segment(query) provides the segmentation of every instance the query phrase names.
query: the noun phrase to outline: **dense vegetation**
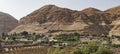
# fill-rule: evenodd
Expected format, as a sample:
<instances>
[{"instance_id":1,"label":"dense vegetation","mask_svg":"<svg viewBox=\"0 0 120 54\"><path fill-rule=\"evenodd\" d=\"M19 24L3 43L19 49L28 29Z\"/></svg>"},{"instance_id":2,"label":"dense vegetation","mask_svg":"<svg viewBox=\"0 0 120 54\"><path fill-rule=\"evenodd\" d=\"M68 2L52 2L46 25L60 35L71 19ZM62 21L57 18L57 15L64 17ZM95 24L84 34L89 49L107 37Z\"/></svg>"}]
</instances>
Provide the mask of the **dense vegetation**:
<instances>
[{"instance_id":1,"label":"dense vegetation","mask_svg":"<svg viewBox=\"0 0 120 54\"><path fill-rule=\"evenodd\" d=\"M72 33L70 34L61 34L56 37L57 40L62 41L78 41L79 39L80 34L76 33Z\"/></svg>"},{"instance_id":2,"label":"dense vegetation","mask_svg":"<svg viewBox=\"0 0 120 54\"><path fill-rule=\"evenodd\" d=\"M113 51L110 49L115 48L119 48L120 46L119 44L111 44L111 40L114 39L116 39L116 37L119 41L119 37L114 36L114 37L101 36L95 35L82 35L78 33L62 34L51 36L53 35L48 35L48 37L47 37L43 34L38 34L32 33L34 34L28 34L28 32L24 31L24 32L19 33L21 34L10 34L12 35L5 34L3 33L0 37L0 42L4 42L6 39L11 40L13 41L9 42L11 41L8 42L10 44L16 44L21 43L28 44L28 42L24 41L20 41L16 39L24 39L36 41L39 39L43 40L45 41L41 41L41 42L34 45L33 46L33 47L36 46L40 46L40 47L30 48L28 47L32 47L31 46L27 46L28 48L20 47L19 46L16 50L10 51L4 52L6 51L1 51L1 54L111 54L115 53L114 49ZM49 39L50 37L54 37L53 39L57 40L58 41L53 41L55 40L51 41ZM85 38L86 39L85 41L85 42L81 40L81 38ZM62 43L68 43L65 45L61 45L59 44L64 44ZM92 39L95 39L98 38L96 42L96 39L95 41ZM90 40L86 41L88 39ZM7 43L7 40L6 42Z\"/></svg>"}]
</instances>

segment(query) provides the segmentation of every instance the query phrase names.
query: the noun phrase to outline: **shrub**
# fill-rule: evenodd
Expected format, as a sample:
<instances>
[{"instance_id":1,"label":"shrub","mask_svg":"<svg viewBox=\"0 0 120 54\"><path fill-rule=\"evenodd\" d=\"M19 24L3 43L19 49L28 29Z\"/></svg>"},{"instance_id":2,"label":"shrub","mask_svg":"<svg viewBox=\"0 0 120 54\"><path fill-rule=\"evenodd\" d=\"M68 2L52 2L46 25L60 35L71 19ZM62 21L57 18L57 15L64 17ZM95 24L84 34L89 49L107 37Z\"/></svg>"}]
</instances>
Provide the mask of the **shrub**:
<instances>
[{"instance_id":1,"label":"shrub","mask_svg":"<svg viewBox=\"0 0 120 54\"><path fill-rule=\"evenodd\" d=\"M113 53L110 49L101 47L99 47L98 51L94 54L113 54Z\"/></svg>"},{"instance_id":2,"label":"shrub","mask_svg":"<svg viewBox=\"0 0 120 54\"><path fill-rule=\"evenodd\" d=\"M23 31L22 33L21 31L21 35L26 35L24 36L28 35L28 32L27 31Z\"/></svg>"}]
</instances>

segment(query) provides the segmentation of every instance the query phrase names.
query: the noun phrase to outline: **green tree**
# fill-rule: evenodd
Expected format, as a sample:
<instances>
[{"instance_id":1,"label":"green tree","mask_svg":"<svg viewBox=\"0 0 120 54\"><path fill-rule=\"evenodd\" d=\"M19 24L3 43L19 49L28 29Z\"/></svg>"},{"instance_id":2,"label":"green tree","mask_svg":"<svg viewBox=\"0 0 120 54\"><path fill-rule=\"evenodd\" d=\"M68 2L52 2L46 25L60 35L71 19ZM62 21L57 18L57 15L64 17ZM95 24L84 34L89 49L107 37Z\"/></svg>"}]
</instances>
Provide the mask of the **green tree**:
<instances>
[{"instance_id":1,"label":"green tree","mask_svg":"<svg viewBox=\"0 0 120 54\"><path fill-rule=\"evenodd\" d=\"M51 52L50 47L47 52L47 54L52 54L52 50Z\"/></svg>"},{"instance_id":2,"label":"green tree","mask_svg":"<svg viewBox=\"0 0 120 54\"><path fill-rule=\"evenodd\" d=\"M28 32L27 31L23 31L22 33L21 31L21 35L26 35L24 36L28 35Z\"/></svg>"},{"instance_id":3,"label":"green tree","mask_svg":"<svg viewBox=\"0 0 120 54\"><path fill-rule=\"evenodd\" d=\"M60 48L56 48L53 53L54 54L63 54L63 52L64 51L60 50Z\"/></svg>"},{"instance_id":4,"label":"green tree","mask_svg":"<svg viewBox=\"0 0 120 54\"><path fill-rule=\"evenodd\" d=\"M75 36L80 36L80 34L76 32L72 34Z\"/></svg>"},{"instance_id":5,"label":"green tree","mask_svg":"<svg viewBox=\"0 0 120 54\"><path fill-rule=\"evenodd\" d=\"M74 51L70 52L70 54L82 54L84 53L80 50L82 49L77 49Z\"/></svg>"},{"instance_id":6,"label":"green tree","mask_svg":"<svg viewBox=\"0 0 120 54\"><path fill-rule=\"evenodd\" d=\"M58 47L57 49L56 47L54 51L52 51L49 49L48 48L48 53L46 54L64 54L63 51L64 50L62 50Z\"/></svg>"},{"instance_id":7,"label":"green tree","mask_svg":"<svg viewBox=\"0 0 120 54\"><path fill-rule=\"evenodd\" d=\"M103 47L99 47L98 51L94 54L113 54L113 53L110 49Z\"/></svg>"},{"instance_id":8,"label":"green tree","mask_svg":"<svg viewBox=\"0 0 120 54\"><path fill-rule=\"evenodd\" d=\"M98 50L98 46L99 47L97 42L89 42L88 45L85 46L80 49L82 50L83 54L90 54L95 52Z\"/></svg>"},{"instance_id":9,"label":"green tree","mask_svg":"<svg viewBox=\"0 0 120 54\"><path fill-rule=\"evenodd\" d=\"M32 35L36 35L35 31Z\"/></svg>"}]
</instances>

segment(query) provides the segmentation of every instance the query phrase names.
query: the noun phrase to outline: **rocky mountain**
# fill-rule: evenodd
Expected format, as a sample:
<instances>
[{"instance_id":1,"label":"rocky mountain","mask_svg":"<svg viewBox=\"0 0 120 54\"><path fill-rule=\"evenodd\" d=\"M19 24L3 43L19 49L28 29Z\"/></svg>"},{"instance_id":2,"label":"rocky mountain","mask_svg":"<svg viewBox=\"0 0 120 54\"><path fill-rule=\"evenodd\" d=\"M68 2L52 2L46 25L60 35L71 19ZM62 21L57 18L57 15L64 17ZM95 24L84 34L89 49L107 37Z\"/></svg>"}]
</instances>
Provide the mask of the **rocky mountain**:
<instances>
[{"instance_id":1,"label":"rocky mountain","mask_svg":"<svg viewBox=\"0 0 120 54\"><path fill-rule=\"evenodd\" d=\"M10 15L6 13L0 12L0 34L3 33L8 33L9 32L16 27L18 22L15 18Z\"/></svg>"},{"instance_id":2,"label":"rocky mountain","mask_svg":"<svg viewBox=\"0 0 120 54\"><path fill-rule=\"evenodd\" d=\"M106 34L107 35L112 27L110 24L111 24L111 21L109 19L109 15L106 13L97 9L93 8L87 8L81 11L86 14L87 14L88 18L84 20L89 24L89 26L86 28L85 26L85 30L89 31L87 32L91 34L91 32L95 32L92 34ZM92 24L90 24L90 23L91 23Z\"/></svg>"},{"instance_id":3,"label":"rocky mountain","mask_svg":"<svg viewBox=\"0 0 120 54\"><path fill-rule=\"evenodd\" d=\"M112 35L116 35L120 36L120 6L116 6L118 7L114 7L107 10L105 12L111 15L112 23L110 24L114 26L109 33L110 37Z\"/></svg>"},{"instance_id":4,"label":"rocky mountain","mask_svg":"<svg viewBox=\"0 0 120 54\"><path fill-rule=\"evenodd\" d=\"M20 25L15 28L15 29L10 32L10 33L14 33L14 32L18 33L24 31L28 31L30 33L36 32L37 33L45 33L50 31L52 33L60 33L77 32L85 34L97 34L99 35L104 34L108 35L111 30L116 26L115 22L117 21L119 14L120 13L116 10L115 14L114 12L113 14L114 10L114 9L118 9L119 11L119 7L112 8L105 11L103 11L93 8L87 8L81 11L72 10L65 8L58 7L54 5L46 5L37 10L20 19L19 23Z\"/></svg>"}]
</instances>

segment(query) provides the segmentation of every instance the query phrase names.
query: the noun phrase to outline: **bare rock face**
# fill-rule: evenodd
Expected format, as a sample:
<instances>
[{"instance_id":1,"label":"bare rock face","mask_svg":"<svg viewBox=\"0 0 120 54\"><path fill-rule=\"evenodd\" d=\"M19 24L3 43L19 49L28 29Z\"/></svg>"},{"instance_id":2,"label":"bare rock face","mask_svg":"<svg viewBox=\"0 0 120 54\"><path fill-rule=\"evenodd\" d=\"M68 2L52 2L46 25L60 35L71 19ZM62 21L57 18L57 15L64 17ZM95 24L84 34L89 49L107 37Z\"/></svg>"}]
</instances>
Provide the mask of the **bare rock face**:
<instances>
[{"instance_id":1,"label":"bare rock face","mask_svg":"<svg viewBox=\"0 0 120 54\"><path fill-rule=\"evenodd\" d=\"M24 17L20 20L20 24L25 24L37 22L41 24L48 22L55 22L53 21L64 23L62 24L71 23L73 22L73 18L72 18L71 14L73 11L65 8L61 8L54 5L47 5L37 10L30 14L25 17ZM26 20L27 20L27 21L26 22Z\"/></svg>"},{"instance_id":2,"label":"bare rock face","mask_svg":"<svg viewBox=\"0 0 120 54\"><path fill-rule=\"evenodd\" d=\"M112 21L111 25L113 26L113 27L109 33L110 36L115 35L120 36L120 17L117 17L116 20Z\"/></svg>"},{"instance_id":3,"label":"bare rock face","mask_svg":"<svg viewBox=\"0 0 120 54\"><path fill-rule=\"evenodd\" d=\"M9 32L16 27L18 22L15 18L10 15L6 13L0 12L0 34L3 33L8 33Z\"/></svg>"},{"instance_id":4,"label":"bare rock face","mask_svg":"<svg viewBox=\"0 0 120 54\"><path fill-rule=\"evenodd\" d=\"M116 24L114 22L119 19L120 19L120 6L116 6L118 7L114 7L107 10L105 12L111 16L109 18L112 23L111 25L112 25Z\"/></svg>"},{"instance_id":5,"label":"bare rock face","mask_svg":"<svg viewBox=\"0 0 120 54\"><path fill-rule=\"evenodd\" d=\"M111 14L112 21L111 25L113 25L114 26L109 33L110 36L115 35L120 36L120 6L116 6L118 7L114 7L107 10L104 12Z\"/></svg>"},{"instance_id":6,"label":"bare rock face","mask_svg":"<svg viewBox=\"0 0 120 54\"><path fill-rule=\"evenodd\" d=\"M87 8L81 11L72 10L65 8L61 8L54 5L46 5L41 8L33 12L26 16L21 19L20 19L19 23L20 25L15 28L15 29L10 32L10 33L14 33L14 32L18 33L24 31L28 31L30 33L36 32L37 33L44 33L50 30L55 30L55 33L64 32L69 32L67 31L76 32L87 34L97 34L99 35L104 34L108 35L111 30L116 24L115 24L117 19L118 19L119 15L119 14L112 13L115 11L110 10L112 9L105 10L107 11L103 11L93 8ZM116 9L120 10L118 8L118 7ZM117 13L119 12L117 11L115 12ZM117 18L115 18L116 16Z\"/></svg>"},{"instance_id":7,"label":"bare rock face","mask_svg":"<svg viewBox=\"0 0 120 54\"><path fill-rule=\"evenodd\" d=\"M111 37L113 35L120 36L120 25L117 25L113 27L109 34Z\"/></svg>"},{"instance_id":8,"label":"bare rock face","mask_svg":"<svg viewBox=\"0 0 120 54\"><path fill-rule=\"evenodd\" d=\"M89 26L87 27L85 27L84 31L87 31L87 33L94 34L106 34L107 35L111 29L113 27L109 24L111 24L111 21L107 18L110 16L106 13L97 9L93 8L87 8L81 11L86 14L87 14L88 18L85 20L83 20L87 22ZM90 23L91 23L91 24L90 25Z\"/></svg>"},{"instance_id":9,"label":"bare rock face","mask_svg":"<svg viewBox=\"0 0 120 54\"><path fill-rule=\"evenodd\" d=\"M113 15L111 16L116 16L117 17L118 16L119 18L120 14L120 6L116 6L118 7L114 7L109 9L104 12L108 13Z\"/></svg>"}]
</instances>

